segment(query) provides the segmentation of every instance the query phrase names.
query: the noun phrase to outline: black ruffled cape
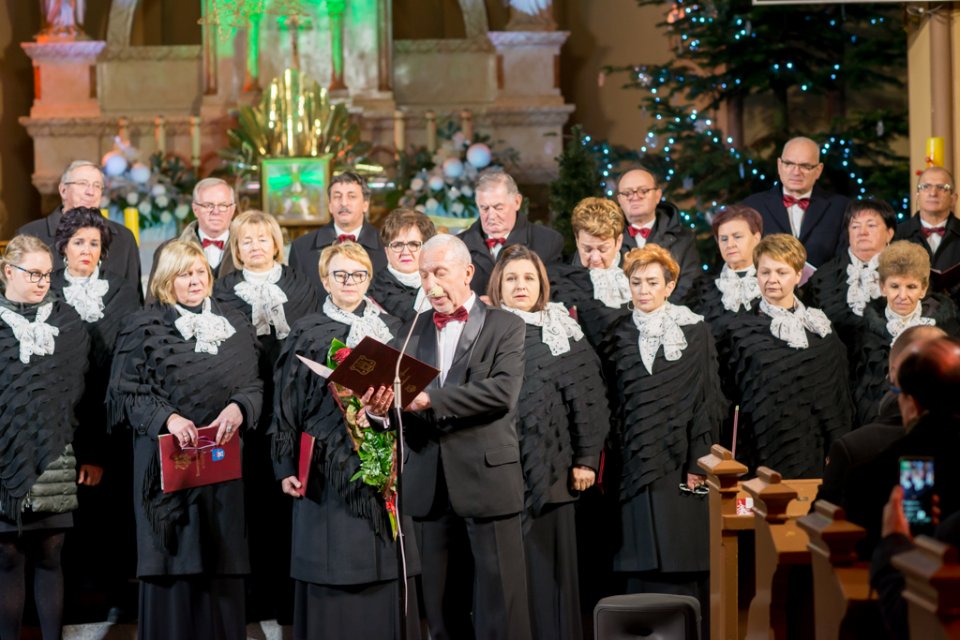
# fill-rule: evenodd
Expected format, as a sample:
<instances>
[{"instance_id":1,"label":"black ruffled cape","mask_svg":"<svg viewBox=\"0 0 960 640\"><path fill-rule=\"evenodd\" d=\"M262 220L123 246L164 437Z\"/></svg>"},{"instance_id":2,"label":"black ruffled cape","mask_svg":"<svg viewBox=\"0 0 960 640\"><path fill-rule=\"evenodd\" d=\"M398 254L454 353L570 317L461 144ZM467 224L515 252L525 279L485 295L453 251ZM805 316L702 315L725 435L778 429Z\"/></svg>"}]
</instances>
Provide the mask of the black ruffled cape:
<instances>
[{"instance_id":1,"label":"black ruffled cape","mask_svg":"<svg viewBox=\"0 0 960 640\"><path fill-rule=\"evenodd\" d=\"M259 420L262 400L262 384L258 376L258 345L253 327L244 316L213 301L212 311L227 318L236 333L219 344L218 354L196 353L196 340L185 340L173 324L180 315L172 305L153 305L129 318L118 335L107 398L110 427L129 427L134 432L134 489L140 576L175 575L198 573L225 574L246 573L249 569L245 529L243 480L232 481L166 494L161 491L157 437L166 431L166 421L174 412L194 422L198 427L210 424L230 402L238 403L244 418L242 430L255 428Z\"/></svg>"},{"instance_id":2,"label":"black ruffled cape","mask_svg":"<svg viewBox=\"0 0 960 640\"><path fill-rule=\"evenodd\" d=\"M890 385L888 378L888 362L892 338L886 327L887 322L885 314L887 299L881 298L869 303L864 311L863 326L856 339L852 367L852 386L858 426L875 422L879 414L879 402ZM950 298L942 294L931 294L921 301L921 312L924 317L934 319L937 326L953 336L960 335L960 325L957 318L957 307Z\"/></svg>"},{"instance_id":3,"label":"black ruffled cape","mask_svg":"<svg viewBox=\"0 0 960 640\"><path fill-rule=\"evenodd\" d=\"M64 452L65 446L73 441L77 422L74 410L84 391L84 375L87 369L89 338L77 313L55 295L48 294L47 301L53 301L53 308L46 322L60 330L54 341L54 354L40 356L34 354L26 365L20 361L20 344L9 325L0 319L0 516L19 523L23 501L41 473ZM40 304L23 305L10 302L0 294L0 305L16 312L33 322Z\"/></svg>"},{"instance_id":4,"label":"black ruffled cape","mask_svg":"<svg viewBox=\"0 0 960 640\"><path fill-rule=\"evenodd\" d=\"M618 319L629 315L628 303L619 308L610 308L594 298L593 284L588 269L578 265L553 264L548 266L548 275L550 282L552 300L561 302L574 312L590 344L600 352L600 347L604 334Z\"/></svg>"},{"instance_id":5,"label":"black ruffled cape","mask_svg":"<svg viewBox=\"0 0 960 640\"><path fill-rule=\"evenodd\" d=\"M762 464L781 473L784 478L822 478L825 457L831 442L851 428L852 410L847 371L846 350L834 331L823 338L807 331L809 347L797 350L771 334L771 318L758 310L744 315L731 329L731 369L736 388L735 401L740 407L736 457L753 471Z\"/></svg>"},{"instance_id":6,"label":"black ruffled cape","mask_svg":"<svg viewBox=\"0 0 960 640\"><path fill-rule=\"evenodd\" d=\"M842 256L838 256L823 264L803 287L801 292L804 303L809 306L821 309L829 318L835 331L848 350L848 355L852 360L858 334L863 327L864 318L853 313L847 302L847 295L849 287L847 283L847 268L850 263L849 254L845 252Z\"/></svg>"},{"instance_id":7,"label":"black ruffled cape","mask_svg":"<svg viewBox=\"0 0 960 640\"><path fill-rule=\"evenodd\" d=\"M570 468L575 465L586 466L598 471L600 453L610 424L610 414L599 359L586 340L570 341L570 352L556 356L552 355L548 346L542 342L542 327L527 324L526 328L524 380L518 403L521 458L526 484L525 507L533 515L539 515L547 504L569 502L577 497L569 488Z\"/></svg>"},{"instance_id":8,"label":"black ruffled cape","mask_svg":"<svg viewBox=\"0 0 960 640\"><path fill-rule=\"evenodd\" d=\"M412 288L402 284L389 270L385 269L375 274L367 294L372 298L388 313L405 323L412 319L415 314L414 305L419 288ZM423 309L428 309L429 305L423 303Z\"/></svg>"}]
</instances>

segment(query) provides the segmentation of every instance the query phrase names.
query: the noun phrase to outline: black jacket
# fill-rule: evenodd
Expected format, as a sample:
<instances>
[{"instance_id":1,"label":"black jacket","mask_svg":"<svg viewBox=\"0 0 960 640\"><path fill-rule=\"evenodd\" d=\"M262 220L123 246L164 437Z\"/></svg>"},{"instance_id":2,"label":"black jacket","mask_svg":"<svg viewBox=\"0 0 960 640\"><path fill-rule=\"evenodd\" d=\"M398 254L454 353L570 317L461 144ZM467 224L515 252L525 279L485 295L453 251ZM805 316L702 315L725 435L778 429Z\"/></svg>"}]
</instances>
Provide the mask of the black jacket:
<instances>
[{"instance_id":1,"label":"black jacket","mask_svg":"<svg viewBox=\"0 0 960 640\"><path fill-rule=\"evenodd\" d=\"M518 213L515 226L507 237L504 247L516 244L521 244L536 252L545 265L561 261L564 243L562 235L556 231L543 225L531 223L524 214ZM479 219L458 237L468 246L476 271L471 282L471 288L479 295L485 295L488 283L495 261L486 243L480 220Z\"/></svg>"},{"instance_id":2,"label":"black jacket","mask_svg":"<svg viewBox=\"0 0 960 640\"><path fill-rule=\"evenodd\" d=\"M812 191L809 206L803 216L799 238L807 252L807 261L815 267L819 267L828 260L841 253L848 247L848 237L843 225L844 214L848 201L847 197L827 192L815 185ZM763 217L763 236L779 233L792 234L789 216L782 202L782 187L778 184L769 190L748 196L742 203L757 210Z\"/></svg>"},{"instance_id":3,"label":"black jacket","mask_svg":"<svg viewBox=\"0 0 960 640\"><path fill-rule=\"evenodd\" d=\"M322 250L337 241L337 232L332 222L310 233L303 235L292 242L288 261L290 266L308 277L318 291L324 291L319 275L318 266L319 256ZM378 230L368 222L363 222L357 237L357 241L366 251L371 261L374 273L370 274L371 279L381 271L386 269L388 263Z\"/></svg>"},{"instance_id":4,"label":"black jacket","mask_svg":"<svg viewBox=\"0 0 960 640\"><path fill-rule=\"evenodd\" d=\"M894 240L907 240L919 244L927 251L931 258L931 268L942 271L950 268L960 263L960 220L951 214L946 220L946 231L935 255L931 250L922 231L922 226L919 214L916 214L898 224ZM956 301L960 301L960 286L956 286L948 291L944 291Z\"/></svg>"},{"instance_id":5,"label":"black jacket","mask_svg":"<svg viewBox=\"0 0 960 640\"><path fill-rule=\"evenodd\" d=\"M471 310L455 353L452 366L442 387L437 377L428 388L432 406L428 411L403 414L408 457L404 471L402 500L408 514L414 517L427 517L434 506L439 475L443 474L451 507L457 516L467 518L490 518L519 513L524 506L524 486L517 429L518 415L517 404L523 380L525 325L519 317L503 310L488 308L478 299ZM438 367L437 330L429 318L423 318L414 331L407 351L424 362ZM399 343L408 330L405 326L398 335Z\"/></svg>"},{"instance_id":6,"label":"black jacket","mask_svg":"<svg viewBox=\"0 0 960 640\"><path fill-rule=\"evenodd\" d=\"M156 298L149 292L158 264L161 255L166 246L175 240L193 243L202 247L198 229L198 223L194 221L186 226L179 236L165 241L155 250L148 280L146 299L146 304L150 305L156 302ZM214 270L211 265L215 280L218 280L237 271L238 267L233 262L228 240L225 246L220 264Z\"/></svg>"},{"instance_id":7,"label":"black jacket","mask_svg":"<svg viewBox=\"0 0 960 640\"><path fill-rule=\"evenodd\" d=\"M106 219L107 226L114 232L108 256L103 259L101 269L118 275L135 287L141 300L143 300L140 257L137 243L131 231L124 226ZM17 234L28 234L36 237L49 246L54 255L53 270L57 271L64 267L63 261L55 247L55 233L63 215L62 207L57 207L54 211L44 218L27 223L17 230Z\"/></svg>"},{"instance_id":8,"label":"black jacket","mask_svg":"<svg viewBox=\"0 0 960 640\"><path fill-rule=\"evenodd\" d=\"M655 244L668 250L680 266L680 277L669 300L675 304L681 304L700 278L702 273L699 254L696 244L696 238L691 229L683 225L678 207L668 202L661 202L656 209L656 220L650 236L646 240L646 244ZM636 242L628 233L625 226L623 243L621 250L622 255L636 247ZM580 262L576 256L576 263Z\"/></svg>"}]
</instances>

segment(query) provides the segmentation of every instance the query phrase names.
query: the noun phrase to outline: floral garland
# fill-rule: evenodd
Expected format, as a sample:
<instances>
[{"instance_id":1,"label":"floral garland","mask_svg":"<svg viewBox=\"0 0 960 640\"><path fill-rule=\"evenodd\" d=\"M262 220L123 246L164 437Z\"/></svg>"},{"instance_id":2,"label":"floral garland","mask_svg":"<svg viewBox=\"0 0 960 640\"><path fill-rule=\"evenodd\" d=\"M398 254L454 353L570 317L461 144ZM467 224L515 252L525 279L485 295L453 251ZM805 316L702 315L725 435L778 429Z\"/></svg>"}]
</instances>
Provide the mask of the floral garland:
<instances>
[{"instance_id":1,"label":"floral garland","mask_svg":"<svg viewBox=\"0 0 960 640\"><path fill-rule=\"evenodd\" d=\"M140 161L140 151L117 138L114 150L107 153L102 160L102 167L106 178L105 189L101 206L119 214L129 208L135 208L139 215L139 227L146 228L167 224L176 221L180 224L188 224L194 217L190 206L191 192L198 179L184 159L172 154L163 155L158 152L149 157L147 163Z\"/></svg>"},{"instance_id":2,"label":"floral garland","mask_svg":"<svg viewBox=\"0 0 960 640\"><path fill-rule=\"evenodd\" d=\"M391 527L393 538L396 539L398 532L396 505L396 464L395 457L396 445L394 431L378 431L371 428L360 399L349 389L332 382L330 386L343 413L349 435L360 462L360 468L349 480L354 481L358 479L365 484L372 486L383 496ZM333 339L327 354L327 366L333 370L349 356L352 350L339 340Z\"/></svg>"}]
</instances>

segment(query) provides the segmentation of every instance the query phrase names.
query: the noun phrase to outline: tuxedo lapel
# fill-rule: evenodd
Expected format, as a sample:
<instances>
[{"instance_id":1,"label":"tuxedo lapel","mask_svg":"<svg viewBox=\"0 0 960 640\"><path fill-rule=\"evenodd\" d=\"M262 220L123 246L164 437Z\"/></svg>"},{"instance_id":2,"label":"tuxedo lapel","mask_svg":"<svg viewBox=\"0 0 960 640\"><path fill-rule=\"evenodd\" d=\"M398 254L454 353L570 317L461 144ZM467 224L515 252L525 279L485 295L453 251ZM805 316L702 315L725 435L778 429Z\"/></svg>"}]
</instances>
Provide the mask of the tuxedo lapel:
<instances>
[{"instance_id":1,"label":"tuxedo lapel","mask_svg":"<svg viewBox=\"0 0 960 640\"><path fill-rule=\"evenodd\" d=\"M472 349L481 330L486 316L486 307L478 299L474 305L459 339L451 367L446 376L445 383L459 384L465 381L466 374Z\"/></svg>"},{"instance_id":2,"label":"tuxedo lapel","mask_svg":"<svg viewBox=\"0 0 960 640\"><path fill-rule=\"evenodd\" d=\"M416 354L417 359L440 370L437 345L438 339L438 334L432 319L432 314L424 313L422 320L425 320L417 330L415 336L417 343L415 347L411 351ZM439 375L428 384L428 389L434 389L439 387Z\"/></svg>"},{"instance_id":3,"label":"tuxedo lapel","mask_svg":"<svg viewBox=\"0 0 960 640\"><path fill-rule=\"evenodd\" d=\"M332 222L317 229L315 240L315 249L321 250L330 245L336 240L336 232Z\"/></svg>"},{"instance_id":4,"label":"tuxedo lapel","mask_svg":"<svg viewBox=\"0 0 960 640\"><path fill-rule=\"evenodd\" d=\"M788 214L782 200L782 193L779 187L774 187L768 194L764 204L770 218L779 228L775 230L764 229L764 235L768 235L772 233L783 233L792 234L792 231Z\"/></svg>"},{"instance_id":5,"label":"tuxedo lapel","mask_svg":"<svg viewBox=\"0 0 960 640\"><path fill-rule=\"evenodd\" d=\"M818 190L814 189L807 208L802 217L799 239L804 244L814 232L815 228L826 212L829 202Z\"/></svg>"}]
</instances>

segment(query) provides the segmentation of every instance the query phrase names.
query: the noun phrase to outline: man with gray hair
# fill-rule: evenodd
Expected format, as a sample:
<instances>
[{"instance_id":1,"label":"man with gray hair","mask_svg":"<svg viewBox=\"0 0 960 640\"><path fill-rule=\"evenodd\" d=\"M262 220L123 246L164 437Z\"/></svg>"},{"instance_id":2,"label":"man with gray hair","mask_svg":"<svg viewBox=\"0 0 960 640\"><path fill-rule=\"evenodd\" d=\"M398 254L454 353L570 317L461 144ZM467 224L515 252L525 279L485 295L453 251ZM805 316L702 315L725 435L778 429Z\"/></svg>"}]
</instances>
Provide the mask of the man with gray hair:
<instances>
[{"instance_id":1,"label":"man with gray hair","mask_svg":"<svg viewBox=\"0 0 960 640\"><path fill-rule=\"evenodd\" d=\"M481 173L475 187L475 197L480 219L459 236L469 249L476 271L471 284L473 291L485 296L487 284L495 262L502 249L513 244L522 244L536 252L546 265L561 261L564 242L560 233L545 226L531 223L520 210L523 199L513 178L500 168L490 168Z\"/></svg>"},{"instance_id":2,"label":"man with gray hair","mask_svg":"<svg viewBox=\"0 0 960 640\"><path fill-rule=\"evenodd\" d=\"M63 204L44 218L27 223L17 230L17 234L27 234L37 237L49 246L54 256L54 271L64 268L63 259L55 247L55 236L57 227L64 216L77 207L89 207L100 209L104 188L104 177L99 166L92 162L79 160L71 163L62 174L58 189ZM142 296L141 269L138 246L132 232L122 225L108 220L107 225L113 233L109 255L103 258L101 268L122 277L133 285Z\"/></svg>"},{"instance_id":3,"label":"man with gray hair","mask_svg":"<svg viewBox=\"0 0 960 640\"><path fill-rule=\"evenodd\" d=\"M216 279L222 278L236 270L229 248L229 230L236 208L235 195L231 186L220 178L205 178L197 183L193 191L192 208L197 220L187 225L177 240L188 242L201 246ZM163 242L155 251L149 279L151 283L162 251L173 239ZM147 303L153 302L153 298L149 293L150 288L148 283Z\"/></svg>"},{"instance_id":4,"label":"man with gray hair","mask_svg":"<svg viewBox=\"0 0 960 640\"><path fill-rule=\"evenodd\" d=\"M517 316L485 305L469 287L475 271L466 245L457 237L439 233L422 246L418 266L433 312L416 325L407 352L440 370L440 375L410 403L403 418L409 458L404 467L401 509L419 523L424 608L432 638L531 638L520 513L523 507L524 490L517 430L517 405L524 372L524 324ZM408 333L406 328L398 333L398 343ZM472 576L472 588L463 576Z\"/></svg>"},{"instance_id":5,"label":"man with gray hair","mask_svg":"<svg viewBox=\"0 0 960 640\"><path fill-rule=\"evenodd\" d=\"M763 218L763 235L786 233L798 238L807 251L807 262L817 268L833 257L847 251L848 235L843 225L844 215L848 200L845 196L828 193L815 184L823 172L823 165L820 161L820 151L817 143L807 137L796 137L786 143L777 161L780 184L775 185L768 191L750 195L741 203L757 210Z\"/></svg>"}]
</instances>

